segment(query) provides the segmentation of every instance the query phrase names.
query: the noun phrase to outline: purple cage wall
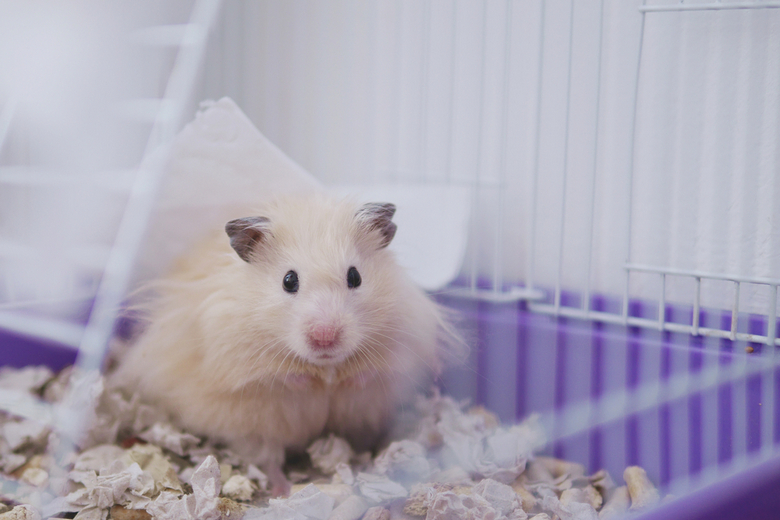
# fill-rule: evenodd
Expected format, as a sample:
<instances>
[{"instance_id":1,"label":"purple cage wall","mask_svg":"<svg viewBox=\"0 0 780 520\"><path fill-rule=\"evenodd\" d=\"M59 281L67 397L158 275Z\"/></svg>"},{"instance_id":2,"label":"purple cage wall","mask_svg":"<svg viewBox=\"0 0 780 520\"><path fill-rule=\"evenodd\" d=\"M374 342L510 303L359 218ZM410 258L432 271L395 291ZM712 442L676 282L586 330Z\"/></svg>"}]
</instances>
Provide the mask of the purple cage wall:
<instances>
[{"instance_id":1,"label":"purple cage wall","mask_svg":"<svg viewBox=\"0 0 780 520\"><path fill-rule=\"evenodd\" d=\"M459 397L469 398L497 413L503 421L518 420L533 412L547 413L553 417L566 406L586 401L594 402L609 393L629 393L641 385L659 381L661 386L674 375L700 372L703 367L758 362L763 345L543 315L528 311L524 303L495 303L439 296L441 302L459 310L470 337L477 346L465 367L451 371L442 381L446 391ZM553 420L552 440L545 453L585 464L591 473L605 467L616 481L622 481L622 470L628 465L644 466L652 480L665 491L672 481L689 478L692 490L707 482L719 468L727 466L737 455L749 459L761 449L762 379L760 374L717 385L617 419L566 437L558 437ZM641 516L648 519L716 519L750 515L759 518L780 518L780 460L772 459L731 475ZM701 311L700 324L729 330L731 311ZM743 315L737 329L762 335L766 331L766 318ZM667 305L665 314L669 322L690 323L692 309ZM650 317L657 309L657 303L632 302L629 312L631 316ZM604 298L593 298L591 309L619 313L619 302ZM775 444L780 440L780 394L774 400ZM780 371L774 369L775 393L780 386ZM574 303L577 296L568 294L562 304ZM756 354L745 357L745 348L751 346Z\"/></svg>"},{"instance_id":2,"label":"purple cage wall","mask_svg":"<svg viewBox=\"0 0 780 520\"><path fill-rule=\"evenodd\" d=\"M509 423L536 411L553 417L568 405L589 400L594 401L610 392L625 392L653 380L663 381L683 371L695 372L714 363L726 366L744 355L745 343L547 316L528 311L524 303L489 303L439 294L437 300L461 313L463 327L474 348L466 365L449 371L441 382L445 392L482 404ZM626 415L568 437L557 436L553 420L552 441L545 453L585 464L591 472L605 467L620 482L625 465L640 464L663 490L675 479L688 476L694 483L704 468L726 464L739 452L749 456L761 448L761 376L750 376L746 380L722 384L708 391L695 392L640 413ZM780 460L774 458L718 481L642 515L643 519L722 519L738 517L776 518L780 509ZM56 370L73 362L75 351L53 344L46 344L0 330L0 364L18 367L43 363ZM731 315L702 311L702 323L728 326ZM741 329L758 333L766 331L766 322L748 316L740 322ZM670 321L690 320L690 311L669 306L666 313ZM595 310L613 310L614 302L599 297L592 302ZM631 315L642 316L653 309L635 301L631 307ZM774 400L776 425L780 416L780 396ZM776 388L780 388L780 371L775 371ZM751 344L758 354L762 345Z\"/></svg>"}]
</instances>

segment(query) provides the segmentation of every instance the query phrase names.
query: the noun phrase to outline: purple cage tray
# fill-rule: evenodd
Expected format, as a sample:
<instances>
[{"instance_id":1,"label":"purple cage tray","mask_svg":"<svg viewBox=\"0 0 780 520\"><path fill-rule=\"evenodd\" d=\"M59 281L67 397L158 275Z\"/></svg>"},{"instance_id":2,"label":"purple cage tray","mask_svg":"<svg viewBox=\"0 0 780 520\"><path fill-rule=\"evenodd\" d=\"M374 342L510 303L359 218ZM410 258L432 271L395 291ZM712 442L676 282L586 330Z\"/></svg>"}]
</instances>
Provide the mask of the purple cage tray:
<instances>
[{"instance_id":1,"label":"purple cage tray","mask_svg":"<svg viewBox=\"0 0 780 520\"><path fill-rule=\"evenodd\" d=\"M497 413L503 421L515 421L533 411L553 411L584 397L596 399L608 391L630 389L653 378L665 379L681 370L696 371L714 357L718 363L729 363L745 346L725 340L708 339L545 316L528 312L523 304L495 304L438 295L441 302L461 312L467 336L475 347L465 367L451 371L442 381L445 391L459 397L467 397ZM661 488L682 474L695 478L707 462L725 463L731 459L736 432L745 430L741 441L749 453L760 449L760 380L747 380L741 393L727 384L717 388L710 396L692 393L680 403L662 405L651 412L629 416L574 437L554 442L548 449L549 454L585 464L591 472L606 467L617 481L622 481L622 467L638 463ZM775 458L656 508L638 517L644 520L759 518L780 518L780 458ZM61 346L23 337L0 329L0 366L46 365L57 371L75 360L75 351ZM712 402L718 417L717 428L705 428L702 410ZM668 308L668 319L683 322L691 311ZM748 317L741 327L758 332L765 324ZM726 320L721 314L702 313L701 324ZM631 314L641 316L653 311L635 303ZM610 301L595 299L593 309L609 310ZM745 423L736 424L734 410L738 406ZM780 398L775 398L775 422L780 418ZM736 395L745 400L735 404Z\"/></svg>"}]
</instances>

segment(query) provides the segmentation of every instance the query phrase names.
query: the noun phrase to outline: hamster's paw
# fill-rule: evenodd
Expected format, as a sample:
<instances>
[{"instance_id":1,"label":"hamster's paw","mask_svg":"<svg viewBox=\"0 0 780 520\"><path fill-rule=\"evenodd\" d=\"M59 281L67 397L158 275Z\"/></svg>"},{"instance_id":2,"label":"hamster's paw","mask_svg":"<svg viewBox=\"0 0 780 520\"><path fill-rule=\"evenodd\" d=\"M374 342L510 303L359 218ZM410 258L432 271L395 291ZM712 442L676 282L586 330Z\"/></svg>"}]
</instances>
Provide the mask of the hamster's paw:
<instances>
[{"instance_id":1,"label":"hamster's paw","mask_svg":"<svg viewBox=\"0 0 780 520\"><path fill-rule=\"evenodd\" d=\"M276 465L265 467L269 481L271 496L275 498L289 496L291 489L291 483L286 477L280 466Z\"/></svg>"},{"instance_id":2,"label":"hamster's paw","mask_svg":"<svg viewBox=\"0 0 780 520\"><path fill-rule=\"evenodd\" d=\"M291 484L287 479L282 469L285 459L285 449L281 444L265 441L252 437L231 440L230 444L234 452L245 460L258 465L269 479L271 497L285 497L289 495L291 488Z\"/></svg>"}]
</instances>

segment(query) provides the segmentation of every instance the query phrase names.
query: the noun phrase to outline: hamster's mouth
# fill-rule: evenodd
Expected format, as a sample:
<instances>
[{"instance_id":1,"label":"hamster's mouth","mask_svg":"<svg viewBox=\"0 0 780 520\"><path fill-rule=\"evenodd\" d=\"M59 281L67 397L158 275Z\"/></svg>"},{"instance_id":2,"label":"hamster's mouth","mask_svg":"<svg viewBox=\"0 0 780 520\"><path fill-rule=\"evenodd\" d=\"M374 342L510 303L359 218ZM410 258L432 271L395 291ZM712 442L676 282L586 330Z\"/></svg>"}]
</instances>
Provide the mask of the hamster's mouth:
<instances>
[{"instance_id":1,"label":"hamster's mouth","mask_svg":"<svg viewBox=\"0 0 780 520\"><path fill-rule=\"evenodd\" d=\"M308 361L313 364L323 366L334 365L339 363L346 357L343 353L337 352L329 351L327 352L311 352L308 357Z\"/></svg>"}]
</instances>

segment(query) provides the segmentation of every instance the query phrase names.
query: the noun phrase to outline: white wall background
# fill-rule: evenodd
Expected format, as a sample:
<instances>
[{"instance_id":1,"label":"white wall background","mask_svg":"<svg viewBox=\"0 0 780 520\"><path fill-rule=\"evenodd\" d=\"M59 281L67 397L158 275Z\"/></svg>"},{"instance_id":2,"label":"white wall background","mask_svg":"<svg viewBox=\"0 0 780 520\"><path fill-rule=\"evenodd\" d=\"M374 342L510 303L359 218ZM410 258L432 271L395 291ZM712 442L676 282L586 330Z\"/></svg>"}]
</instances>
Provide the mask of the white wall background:
<instances>
[{"instance_id":1,"label":"white wall background","mask_svg":"<svg viewBox=\"0 0 780 520\"><path fill-rule=\"evenodd\" d=\"M780 136L780 9L646 14L637 89L642 21L638 1L513 0L481 2L473 0L332 0L264 0L225 3L195 98L232 97L267 136L304 167L328 183L387 182L459 183L475 187L476 216L462 273L481 276L490 283L527 283L570 290L622 295L625 261L719 273L780 278ZM101 12L85 1L71 18L31 13L83 37L67 48L68 39L49 32L36 40L46 48L61 51L63 85L44 80L54 95L48 99L55 111L26 111L0 154L4 178L12 179L13 164L53 165L82 173L121 169L132 164L140 152L146 125L115 133L86 128L78 122L101 120L123 97L161 95L173 54L134 51L95 43L87 37L97 31L106 42L121 28L186 21L193 2L183 1L164 5L127 3ZM19 203L28 208L45 203L42 189L25 187L37 202L23 202L12 181L2 184L4 237L19 238ZM77 201L61 219L84 236L107 241L99 216ZM732 286L724 282L703 282L702 304L730 307ZM631 291L634 296L656 298L657 278L632 274ZM765 310L768 291L761 285L741 291L744 308ZM668 279L667 299L691 302L691 281ZM81 201L95 200L91 191L72 194ZM4 43L0 58L19 55ZM75 33L61 21L70 19L79 29Z\"/></svg>"},{"instance_id":2,"label":"white wall background","mask_svg":"<svg viewBox=\"0 0 780 520\"><path fill-rule=\"evenodd\" d=\"M36 301L59 302L79 298L93 298L96 284L106 261L129 190L155 118L155 99L162 96L176 51L175 45L150 45L145 35L149 26L187 22L193 2L183 0L164 2L126 0L112 4L91 0L57 3L35 0L0 3L0 122L0 160L0 309Z\"/></svg>"},{"instance_id":3,"label":"white wall background","mask_svg":"<svg viewBox=\"0 0 780 520\"><path fill-rule=\"evenodd\" d=\"M719 273L780 278L780 158L778 154L780 39L780 9L646 13L638 91L636 87L642 20L638 1L572 2L568 0L490 2L429 0L364 2L343 0L325 3L297 0L226 4L221 32L210 56L203 90L210 96L232 95L261 130L307 169L329 182L386 181L463 182L478 186L479 219L472 228L472 250L463 269L493 280L495 274L513 282L532 279L540 287L554 287L560 272L562 288L622 295L631 224L630 261L638 263ZM730 284L704 281L701 303L729 307L732 300ZM655 298L660 284L654 276L631 275L631 294ZM669 277L667 299L692 302L692 281ZM765 310L768 290L761 286L742 289L743 305ZM529 254L532 220L536 237L533 255ZM632 140L635 96L637 92L636 133Z\"/></svg>"}]
</instances>

